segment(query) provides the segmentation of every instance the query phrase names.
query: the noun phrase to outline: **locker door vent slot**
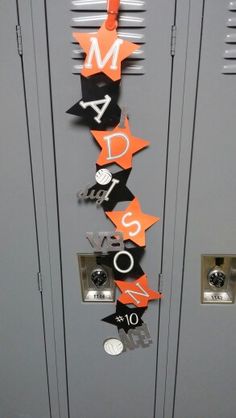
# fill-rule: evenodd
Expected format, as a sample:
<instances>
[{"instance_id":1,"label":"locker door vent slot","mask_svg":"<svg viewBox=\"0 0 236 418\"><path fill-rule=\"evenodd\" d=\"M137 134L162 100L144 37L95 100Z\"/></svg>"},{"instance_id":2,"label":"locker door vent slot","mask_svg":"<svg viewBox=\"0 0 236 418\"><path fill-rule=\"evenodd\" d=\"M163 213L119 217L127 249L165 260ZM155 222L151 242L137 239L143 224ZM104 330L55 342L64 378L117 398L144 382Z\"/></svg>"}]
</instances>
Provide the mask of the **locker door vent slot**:
<instances>
[{"instance_id":1,"label":"locker door vent slot","mask_svg":"<svg viewBox=\"0 0 236 418\"><path fill-rule=\"evenodd\" d=\"M121 0L119 19L118 34L121 38L141 45L140 49L134 52L130 57L126 59L122 66L122 74L135 75L141 75L145 73L144 63L145 61L145 34L146 18L145 14L146 8L146 0ZM107 0L71 0L71 10L72 14L71 21L71 25L72 31L77 30L82 32L95 33L97 30L105 20L107 16L106 12ZM73 74L80 74L83 67L83 63L85 56L80 46L72 39L72 58L73 62L72 71Z\"/></svg>"},{"instance_id":2,"label":"locker door vent slot","mask_svg":"<svg viewBox=\"0 0 236 418\"><path fill-rule=\"evenodd\" d=\"M223 56L224 60L222 71L223 74L236 74L236 12L236 1L230 1L228 7L229 12L230 12L227 18L226 26L229 28L228 32L226 33L225 40L225 47Z\"/></svg>"}]
</instances>

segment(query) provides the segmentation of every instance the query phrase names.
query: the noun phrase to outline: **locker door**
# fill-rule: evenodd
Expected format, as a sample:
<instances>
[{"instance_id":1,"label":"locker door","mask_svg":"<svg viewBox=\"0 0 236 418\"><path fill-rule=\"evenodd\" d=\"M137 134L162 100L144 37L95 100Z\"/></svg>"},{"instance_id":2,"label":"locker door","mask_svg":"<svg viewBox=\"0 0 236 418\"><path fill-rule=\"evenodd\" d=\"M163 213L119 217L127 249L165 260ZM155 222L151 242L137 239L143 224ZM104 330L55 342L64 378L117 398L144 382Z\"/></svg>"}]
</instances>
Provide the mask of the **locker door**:
<instances>
[{"instance_id":1,"label":"locker door","mask_svg":"<svg viewBox=\"0 0 236 418\"><path fill-rule=\"evenodd\" d=\"M201 417L214 418L231 418L235 416L236 403L235 399L236 375L235 353L236 349L236 305L216 303L201 304L201 254L236 254L235 219L236 208L235 189L236 166L235 161L236 148L235 133L235 110L236 106L235 83L235 2L206 0L203 5L202 31L198 83L196 102L191 176L184 267L182 302L179 341L174 418L197 418ZM189 49L194 48L191 30L196 14L191 12ZM188 110L184 109L184 118L188 118ZM191 73L186 79L191 80Z\"/></svg>"},{"instance_id":2,"label":"locker door","mask_svg":"<svg viewBox=\"0 0 236 418\"><path fill-rule=\"evenodd\" d=\"M12 0L3 0L0 5L0 50L1 54L0 77L0 126L1 132L0 155L0 180L1 200L0 223L1 236L0 245L0 267L1 271L0 294L0 415L3 418L50 418L50 412L48 392L41 298L37 283L38 259L30 160L21 63L21 59L17 52L16 33L17 17L16 2Z\"/></svg>"},{"instance_id":3,"label":"locker door","mask_svg":"<svg viewBox=\"0 0 236 418\"><path fill-rule=\"evenodd\" d=\"M86 303L82 301L80 279L77 258L77 253L92 253L91 247L86 237L86 231L113 231L114 227L105 217L103 211L96 209L96 205L84 204L78 205L76 194L88 182L93 181L98 150L89 132L88 127L76 122L76 118L64 113L81 97L79 71L81 61L75 59L78 47L72 43L72 31L94 30L98 27L96 14L104 14L103 10L105 2L84 2L57 0L48 0L46 4L52 108L52 114L55 148L61 252L67 364L68 391L71 418L90 418L101 417L105 418L129 416L133 418L153 417L154 412L157 345L158 333L158 304L151 304L145 314L145 319L152 337L153 343L148 349L139 349L114 357L107 355L103 348L103 342L107 337L117 336L117 328L100 320L115 311L114 303ZM130 118L131 127L137 136L149 139L151 143L150 148L136 155L128 186L139 199L145 212L160 216L161 221L148 232L147 250L142 260L142 268L147 274L152 288L158 290L158 275L161 269L162 231L164 210L165 173L168 133L169 98L170 94L172 62L170 50L170 37L174 16L174 2L160 0L153 2L122 2L132 9L127 11L134 21L119 30L127 33L128 37L133 34L142 45L145 58L137 65L125 70L127 74L123 76L119 102L127 107ZM131 7L144 4L142 13ZM33 4L33 14L37 17L37 8L40 4ZM37 26L37 18L33 23Z\"/></svg>"}]
</instances>

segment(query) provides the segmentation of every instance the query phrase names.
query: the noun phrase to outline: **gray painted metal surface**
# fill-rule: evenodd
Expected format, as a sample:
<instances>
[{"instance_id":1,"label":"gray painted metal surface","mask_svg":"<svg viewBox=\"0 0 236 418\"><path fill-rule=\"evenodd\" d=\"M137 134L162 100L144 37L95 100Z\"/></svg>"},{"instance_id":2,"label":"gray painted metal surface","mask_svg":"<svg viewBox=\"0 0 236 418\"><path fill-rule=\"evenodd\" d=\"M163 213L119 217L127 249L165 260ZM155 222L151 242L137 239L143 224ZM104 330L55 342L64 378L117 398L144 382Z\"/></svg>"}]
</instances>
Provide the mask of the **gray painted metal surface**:
<instances>
[{"instance_id":1,"label":"gray painted metal surface","mask_svg":"<svg viewBox=\"0 0 236 418\"><path fill-rule=\"evenodd\" d=\"M106 11L107 9L107 0L71 0L71 10L86 11L91 10ZM146 10L146 1L144 0L121 0L120 2L120 6L121 10L130 11L128 10L135 11L142 11ZM230 2L233 3L235 2Z\"/></svg>"},{"instance_id":2,"label":"gray painted metal surface","mask_svg":"<svg viewBox=\"0 0 236 418\"><path fill-rule=\"evenodd\" d=\"M110 336L117 336L116 328L99 320L114 311L114 304L87 304L82 302L76 253L92 251L86 239L86 230L109 230L110 224L101 211L97 210L95 218L95 206L78 205L76 195L78 190L95 172L95 162L99 151L90 136L88 128L80 126L73 118L64 113L80 96L78 76L71 75L71 13L69 4L52 0L47 2L47 15L53 113L60 221L61 245L67 355L70 414L72 418L114 417L119 418L129 415L135 418L153 416L155 393L155 382L158 321L158 305L151 304L145 316L154 345L145 350L136 350L132 353L126 353L113 359L104 352L103 341ZM145 46L148 72L143 77L131 76L122 79L122 91L120 102L128 106L131 127L135 133L151 140L151 148L136 156L129 186L140 199L144 210L148 213L155 213L162 218L165 181L165 168L167 144L169 99L171 67L170 44L171 25L173 24L174 4L159 1L150 5L146 15L148 40ZM161 261L162 227L161 223L148 232L148 250L142 264L150 279L150 284L157 289ZM155 178L155 196L151 195L145 184ZM137 85L140 90L140 101L137 103ZM150 106L147 112L147 102ZM158 13L161 8L162 14Z\"/></svg>"},{"instance_id":3,"label":"gray painted metal surface","mask_svg":"<svg viewBox=\"0 0 236 418\"><path fill-rule=\"evenodd\" d=\"M105 1L19 1L23 46L23 58L38 230L38 239L42 276L46 341L52 416L64 418L122 418L127 415L133 418L204 418L232 418L235 414L235 337L234 306L206 306L200 304L200 257L202 253L235 253L234 219L235 209L234 189L235 165L234 119L235 97L233 88L235 67L234 28L226 22L232 21L235 2L178 0L177 4L160 0L146 4L142 1L124 0L122 6L125 14L144 16L146 28L120 28L128 36L136 34L144 52L145 74L123 76L120 103L127 106L133 132L151 141L151 147L135 156L129 187L140 200L144 209L161 217L163 221L148 232L147 253L141 263L155 289L158 285L158 274L161 273L161 284L165 297L159 306L152 304L144 316L153 341L152 347L125 353L117 357L110 357L103 351L103 342L109 337L117 337L116 328L99 320L114 312L114 304L87 304L82 302L76 253L92 251L86 236L87 231L111 230L111 225L94 205L77 205L76 192L94 176L98 151L88 130L64 112L80 98L79 76L71 74L72 65L81 63L82 55L78 45L72 44L70 21L74 17L104 14ZM8 173L9 189L3 189L8 198L11 190L11 231L2 217L5 234L10 237L23 226L31 222L30 237L23 247L16 241L8 247L5 241L3 267L12 273L5 286L9 296L12 292L15 269L30 267L37 277L37 250L35 239L30 172L26 152L22 155L22 147L27 148L25 121L22 110L21 126L9 124L3 115L2 125L11 137L20 136L17 142L6 141L9 151L21 157L14 160L19 170L18 180L26 179L25 208L13 183L11 167L3 156L2 170ZM28 401L33 412L14 411L4 395L3 413L15 418L29 417L46 418L48 413L41 410L47 395L42 355L43 340L40 300L35 279L26 285L31 295L28 301L20 283L15 298L22 297L21 308L24 316L30 310L20 347L21 356L27 336L41 328L31 345L31 370L24 370L14 363L17 344L8 353L4 371L8 385L2 391L17 387L18 405L23 405L19 386L19 376L27 376L31 384L34 373L41 373L39 391L40 409L34 397L34 388L30 387ZM171 25L178 27L174 60L170 55ZM8 304L6 295L3 301L4 315L11 315L18 303ZM14 103L18 117L23 101L20 90ZM13 69L20 65L14 55L10 71L1 78L12 77ZM15 32L11 36L6 22L0 29L8 32L12 46ZM7 264L13 246L16 263ZM29 279L24 270L19 272L25 283ZM18 225L19 213L18 207L22 210L22 223ZM145 186L149 183L155 184L154 192ZM33 359L36 340L39 354ZM188 211L187 236L185 241L186 215ZM11 3L3 2L12 14ZM11 380L17 366L17 380ZM202 31L201 38L202 11L205 2ZM170 122L168 130L168 114L171 103ZM7 199L4 212L9 216ZM137 102L137 85L141 94ZM199 81L198 76L199 49L200 53ZM28 262L19 263L18 256ZM39 321L32 330L32 322ZM163 215L165 195L165 220ZM86 31L90 28L75 28Z\"/></svg>"},{"instance_id":4,"label":"gray painted metal surface","mask_svg":"<svg viewBox=\"0 0 236 418\"><path fill-rule=\"evenodd\" d=\"M1 418L50 418L50 411L47 382L41 299L41 294L38 290L37 279L37 274L39 267L38 259L30 161L21 64L21 60L17 50L16 36L17 14L15 0L3 0L0 5L0 48L1 54L0 77L0 127L1 131L0 160L0 180L1 200L0 223L1 236L0 245L0 262L1 270L0 293L0 414Z\"/></svg>"},{"instance_id":5,"label":"gray painted metal surface","mask_svg":"<svg viewBox=\"0 0 236 418\"><path fill-rule=\"evenodd\" d=\"M161 306L158 360L157 383L156 416L168 418L173 415L173 403L175 384L176 357L178 337L179 315L181 300L182 279L186 216L192 143L192 135L197 78L198 60L200 38L202 7L202 2L191 2L184 0L179 0L177 4L175 23L177 27L176 54L174 59L170 127L168 161L165 224L163 263L163 292L167 295Z\"/></svg>"},{"instance_id":6,"label":"gray painted metal surface","mask_svg":"<svg viewBox=\"0 0 236 418\"><path fill-rule=\"evenodd\" d=\"M77 16L72 17L71 24L72 27L77 28L90 27L95 27L99 28L104 21L106 20L107 16L108 15L103 13L89 14L85 13L85 14ZM122 28L131 28L129 27L141 28L145 27L145 19L142 15L138 16L128 14L120 13L119 18L119 27Z\"/></svg>"},{"instance_id":7,"label":"gray painted metal surface","mask_svg":"<svg viewBox=\"0 0 236 418\"><path fill-rule=\"evenodd\" d=\"M33 175L34 179L34 191L36 206L36 214L38 229L38 240L43 288L42 296L44 313L48 372L52 418L66 418L68 413L66 379L64 330L63 323L63 299L61 289L61 276L59 243L55 175L53 139L53 133L51 115L49 74L48 69L46 27L44 1L31 2L30 0L19 0L19 10L22 40L24 47L23 58L29 128Z\"/></svg>"}]
</instances>

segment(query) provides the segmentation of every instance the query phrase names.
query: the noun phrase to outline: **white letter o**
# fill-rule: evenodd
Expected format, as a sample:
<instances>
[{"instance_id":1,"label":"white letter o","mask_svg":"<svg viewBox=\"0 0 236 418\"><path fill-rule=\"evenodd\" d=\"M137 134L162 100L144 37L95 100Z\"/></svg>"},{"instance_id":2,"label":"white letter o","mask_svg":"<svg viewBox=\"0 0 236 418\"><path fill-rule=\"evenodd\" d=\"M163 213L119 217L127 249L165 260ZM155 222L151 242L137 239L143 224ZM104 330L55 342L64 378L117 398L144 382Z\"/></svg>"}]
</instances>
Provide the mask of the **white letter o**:
<instances>
[{"instance_id":1,"label":"white letter o","mask_svg":"<svg viewBox=\"0 0 236 418\"><path fill-rule=\"evenodd\" d=\"M118 272L123 273L127 273L131 271L133 269L134 265L134 260L132 255L127 251L119 251L115 256L113 262L114 266ZM126 254L129 257L130 261L130 265L127 269L123 270L122 269L118 267L117 262L118 257L122 254Z\"/></svg>"}]
</instances>

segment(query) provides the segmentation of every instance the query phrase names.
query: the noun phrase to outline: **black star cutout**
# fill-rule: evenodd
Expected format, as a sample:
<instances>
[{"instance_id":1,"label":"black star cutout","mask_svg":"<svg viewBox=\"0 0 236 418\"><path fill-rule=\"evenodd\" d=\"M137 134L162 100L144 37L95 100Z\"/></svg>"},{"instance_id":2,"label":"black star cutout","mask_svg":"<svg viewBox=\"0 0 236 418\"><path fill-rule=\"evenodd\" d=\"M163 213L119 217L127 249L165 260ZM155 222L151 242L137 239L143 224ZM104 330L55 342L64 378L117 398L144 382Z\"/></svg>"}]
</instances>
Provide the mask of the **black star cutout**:
<instances>
[{"instance_id":1,"label":"black star cutout","mask_svg":"<svg viewBox=\"0 0 236 418\"><path fill-rule=\"evenodd\" d=\"M144 273L139 263L140 259L144 253L145 249L141 247L137 247L127 248L125 246L125 251L129 252L133 257L134 263L134 265L131 271L127 273L124 273L120 272L115 268L114 263L114 258L117 253L118 252L111 252L106 255L103 255L102 258L101 263L108 266L112 268L115 280L124 280L127 278L138 278L144 274ZM122 254L117 258L117 263L118 267L122 270L126 270L129 268L130 264L130 259L126 254Z\"/></svg>"},{"instance_id":2,"label":"black star cutout","mask_svg":"<svg viewBox=\"0 0 236 418\"><path fill-rule=\"evenodd\" d=\"M119 91L119 87L120 81L114 82L110 82L100 87L98 85L94 78L88 78L81 76L82 99L70 108L66 113L78 116L84 118L91 129L103 130L109 127L113 127L118 124L120 120L121 110L117 103L118 99ZM97 107L102 111L104 105L106 108L105 110L100 119L99 115L94 108L90 105L86 105L87 102L91 102L94 101ZM104 100L104 102L100 104L96 102L100 100Z\"/></svg>"},{"instance_id":3,"label":"black star cutout","mask_svg":"<svg viewBox=\"0 0 236 418\"><path fill-rule=\"evenodd\" d=\"M121 302L117 301L116 308L116 312L113 314L109 316L102 319L102 321L109 323L113 325L117 326L118 330L123 328L126 333L131 329L138 327L143 324L143 322L141 318L147 308L130 308L126 305L122 304Z\"/></svg>"},{"instance_id":4,"label":"black star cutout","mask_svg":"<svg viewBox=\"0 0 236 418\"><path fill-rule=\"evenodd\" d=\"M131 171L131 167L130 169L120 171L116 173L112 174L112 179L115 179L119 181L119 183L116 183L114 187L108 197L109 200L104 200L101 204L102 208L103 206L104 211L112 211L118 202L127 201L132 201L135 197L127 187L126 184L128 180ZM97 183L88 189L88 193L89 195L92 190L95 190L95 194L100 190L109 190L109 187L110 189L112 183L111 182L106 185L102 185ZM100 167L97 166L99 170Z\"/></svg>"}]
</instances>

